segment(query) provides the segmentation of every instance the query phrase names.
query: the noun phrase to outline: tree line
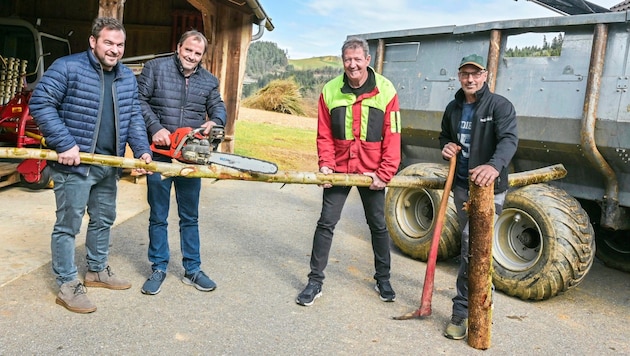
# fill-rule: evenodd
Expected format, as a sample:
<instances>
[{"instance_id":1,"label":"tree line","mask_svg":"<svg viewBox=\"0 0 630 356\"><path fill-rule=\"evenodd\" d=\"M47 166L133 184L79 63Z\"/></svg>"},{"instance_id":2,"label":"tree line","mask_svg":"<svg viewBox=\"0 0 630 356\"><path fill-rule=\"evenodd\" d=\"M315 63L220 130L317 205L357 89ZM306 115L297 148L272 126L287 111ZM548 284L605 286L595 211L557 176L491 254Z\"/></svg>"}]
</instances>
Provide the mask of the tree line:
<instances>
[{"instance_id":1,"label":"tree line","mask_svg":"<svg viewBox=\"0 0 630 356\"><path fill-rule=\"evenodd\" d=\"M245 72L248 79L243 86L242 95L245 103L251 107L280 112L301 115L312 110L304 109L317 101L324 84L333 78L343 73L343 68L339 66L322 65L316 64L315 69L296 69L289 61L287 51L279 48L275 42L257 41L250 44L248 52ZM542 46L529 46L508 48L505 52L505 57L529 57L560 56L563 42L564 36L560 33L549 42L544 35Z\"/></svg>"},{"instance_id":2,"label":"tree line","mask_svg":"<svg viewBox=\"0 0 630 356\"><path fill-rule=\"evenodd\" d=\"M275 80L291 80L295 82L299 88L300 93L303 97L318 96L323 84L338 75L342 73L343 69L330 66L324 66L320 68L301 70L296 69L289 63L287 52L279 48L276 43L265 41L256 41L251 44L247 54L246 73L247 77L255 82L243 85L243 97L248 97L266 86L271 82Z\"/></svg>"},{"instance_id":3,"label":"tree line","mask_svg":"<svg viewBox=\"0 0 630 356\"><path fill-rule=\"evenodd\" d=\"M324 83L342 73L341 67L325 66L314 69L297 70L289 62L287 51L279 48L276 43L267 41L256 41L251 44L248 52L246 66L246 74L249 79L255 81L243 85L243 96L248 97L275 80L293 80L298 86L301 94L305 97L318 95ZM564 38L561 32L549 42L546 35L543 36L542 46L535 45L529 46L508 48L505 52L505 57L517 57L560 56Z\"/></svg>"},{"instance_id":4,"label":"tree line","mask_svg":"<svg viewBox=\"0 0 630 356\"><path fill-rule=\"evenodd\" d=\"M560 56L563 42L563 37L562 33L560 33L552 39L551 43L548 42L545 34L543 37L543 42L542 47L536 46L526 46L522 48L518 48L518 45L513 48L508 48L505 53L505 57L539 57Z\"/></svg>"}]
</instances>

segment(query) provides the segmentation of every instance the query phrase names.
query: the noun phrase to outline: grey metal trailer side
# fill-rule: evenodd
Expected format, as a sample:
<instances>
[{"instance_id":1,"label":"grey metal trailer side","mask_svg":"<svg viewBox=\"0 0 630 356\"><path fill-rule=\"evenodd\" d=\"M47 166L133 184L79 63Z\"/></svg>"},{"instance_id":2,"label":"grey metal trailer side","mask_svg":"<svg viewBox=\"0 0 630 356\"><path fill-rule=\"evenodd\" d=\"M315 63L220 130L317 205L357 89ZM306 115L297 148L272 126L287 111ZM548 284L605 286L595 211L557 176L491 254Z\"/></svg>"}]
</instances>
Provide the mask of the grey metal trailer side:
<instances>
[{"instance_id":1,"label":"grey metal trailer side","mask_svg":"<svg viewBox=\"0 0 630 356\"><path fill-rule=\"evenodd\" d=\"M515 106L518 119L519 145L511 170L518 173L562 162L569 174L563 179L545 184L531 185L509 191L503 211L496 224L493 251L493 280L496 288L516 297L538 300L547 299L578 285L590 269L596 254L606 265L630 272L630 103L628 91L630 72L630 12L607 13L491 22L460 26L447 26L353 35L367 39L369 43L373 67L392 81L398 90L402 120L402 175L443 176L447 167L441 157L438 139L443 111L458 89L457 67L461 58L474 52L487 58L488 82L491 90L508 98ZM393 242L405 253L420 260L426 260L441 194L441 190L401 188L392 188L387 191L386 216ZM505 53L512 40L528 33L564 33L560 56L532 57L507 57ZM459 230L454 207L451 200L442 232L438 258L444 259L459 255Z\"/></svg>"}]
</instances>

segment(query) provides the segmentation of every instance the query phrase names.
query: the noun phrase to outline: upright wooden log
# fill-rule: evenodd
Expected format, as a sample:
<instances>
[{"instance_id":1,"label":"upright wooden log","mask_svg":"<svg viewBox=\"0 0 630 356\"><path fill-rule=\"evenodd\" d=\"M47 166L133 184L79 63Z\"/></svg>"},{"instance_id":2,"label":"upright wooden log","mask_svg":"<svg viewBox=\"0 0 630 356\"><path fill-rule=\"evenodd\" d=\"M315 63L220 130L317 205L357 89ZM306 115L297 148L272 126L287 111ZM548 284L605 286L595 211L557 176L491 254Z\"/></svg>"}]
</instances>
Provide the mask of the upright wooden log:
<instances>
[{"instance_id":1,"label":"upright wooden log","mask_svg":"<svg viewBox=\"0 0 630 356\"><path fill-rule=\"evenodd\" d=\"M468 343L471 347L484 350L489 348L491 343L492 307L492 244L494 232L494 217L495 213L494 198L494 184L487 187L480 187L471 182L470 187L470 194L467 208L469 219L469 258L468 307L469 311L468 330Z\"/></svg>"}]
</instances>

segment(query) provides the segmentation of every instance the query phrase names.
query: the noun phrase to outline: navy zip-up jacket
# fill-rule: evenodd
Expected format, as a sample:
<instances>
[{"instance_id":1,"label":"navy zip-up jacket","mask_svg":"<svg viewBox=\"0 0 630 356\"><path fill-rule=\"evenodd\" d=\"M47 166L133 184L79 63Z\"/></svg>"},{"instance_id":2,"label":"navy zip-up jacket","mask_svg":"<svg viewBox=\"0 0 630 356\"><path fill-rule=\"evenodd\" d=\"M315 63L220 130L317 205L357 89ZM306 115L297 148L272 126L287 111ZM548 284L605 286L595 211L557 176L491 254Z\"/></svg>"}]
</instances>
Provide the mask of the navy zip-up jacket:
<instances>
[{"instance_id":1,"label":"navy zip-up jacket","mask_svg":"<svg viewBox=\"0 0 630 356\"><path fill-rule=\"evenodd\" d=\"M511 102L504 97L490 91L488 86L485 82L482 88L476 92L476 106L472 123L469 162L469 169L485 164L492 166L500 173L495 182L494 189L495 193L500 193L508 189L508 166L517 149L518 143L516 112ZM457 137L461 119L463 104L466 96L461 88L455 93L455 99L448 104L442 118L441 132L439 136L440 149L450 142L454 142L461 145ZM458 159L457 165L461 164Z\"/></svg>"},{"instance_id":2,"label":"navy zip-up jacket","mask_svg":"<svg viewBox=\"0 0 630 356\"><path fill-rule=\"evenodd\" d=\"M208 71L200 66L189 76L187 84L183 71L176 54L170 56L154 59L146 63L138 79L139 97L144 117L150 138L161 129L165 128L172 133L178 128L183 127L199 128L206 120L206 116L219 125L225 125L227 116L225 105L220 95L218 79Z\"/></svg>"},{"instance_id":3,"label":"navy zip-up jacket","mask_svg":"<svg viewBox=\"0 0 630 356\"><path fill-rule=\"evenodd\" d=\"M81 152L94 153L101 119L100 113L103 91L103 69L90 49L86 51L59 58L49 67L36 87L29 102L30 112L46 140L46 146L59 153L64 152L77 145ZM116 145L117 156L124 156L127 142L134 153L134 157L138 158L145 153L151 154L145 126L138 99L136 79L132 71L119 62L113 69L116 73L113 85ZM87 176L89 172L89 165L70 166L51 161L50 165L65 172L82 174Z\"/></svg>"}]
</instances>

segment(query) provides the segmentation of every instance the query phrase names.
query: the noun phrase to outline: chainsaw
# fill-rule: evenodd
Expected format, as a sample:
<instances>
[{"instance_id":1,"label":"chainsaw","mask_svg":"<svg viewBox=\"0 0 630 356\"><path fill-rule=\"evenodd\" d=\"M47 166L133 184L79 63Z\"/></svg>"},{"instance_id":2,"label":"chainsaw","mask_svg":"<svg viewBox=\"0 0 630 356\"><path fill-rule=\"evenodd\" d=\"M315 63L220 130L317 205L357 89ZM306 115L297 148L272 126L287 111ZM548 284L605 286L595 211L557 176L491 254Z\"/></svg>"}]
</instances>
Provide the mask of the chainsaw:
<instances>
[{"instance_id":1,"label":"chainsaw","mask_svg":"<svg viewBox=\"0 0 630 356\"><path fill-rule=\"evenodd\" d=\"M152 151L184 163L204 165L216 164L245 172L268 174L275 174L278 170L277 164L271 162L229 153L217 152L217 148L223 141L225 137L224 127L219 125L214 125L207 136L203 134L204 128L199 128L183 127L170 134L171 146L157 146L153 143L151 146Z\"/></svg>"}]
</instances>

